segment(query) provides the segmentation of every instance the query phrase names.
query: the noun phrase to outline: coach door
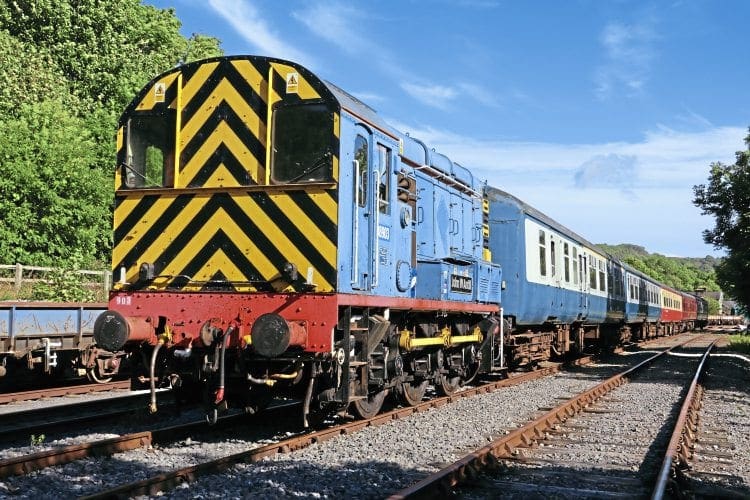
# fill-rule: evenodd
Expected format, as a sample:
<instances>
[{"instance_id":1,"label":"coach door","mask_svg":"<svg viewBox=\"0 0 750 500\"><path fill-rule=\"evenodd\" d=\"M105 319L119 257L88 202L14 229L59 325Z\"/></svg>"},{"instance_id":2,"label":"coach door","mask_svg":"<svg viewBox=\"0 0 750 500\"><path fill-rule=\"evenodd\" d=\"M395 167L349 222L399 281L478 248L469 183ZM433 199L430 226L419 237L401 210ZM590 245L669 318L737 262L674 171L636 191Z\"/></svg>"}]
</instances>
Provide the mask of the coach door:
<instances>
[{"instance_id":1,"label":"coach door","mask_svg":"<svg viewBox=\"0 0 750 500\"><path fill-rule=\"evenodd\" d=\"M377 284L374 274L374 246L376 239L375 229L377 209L377 199L374 188L373 175L375 171L373 153L372 134L363 126L357 125L355 129L354 154L353 166L354 170L354 191L352 245L352 289L369 290Z\"/></svg>"},{"instance_id":2,"label":"coach door","mask_svg":"<svg viewBox=\"0 0 750 500\"><path fill-rule=\"evenodd\" d=\"M579 264L578 268L579 274L579 278L580 302L579 307L580 313L583 318L587 317L588 313L588 308L589 272L588 264L591 257L583 253L579 253Z\"/></svg>"}]
</instances>

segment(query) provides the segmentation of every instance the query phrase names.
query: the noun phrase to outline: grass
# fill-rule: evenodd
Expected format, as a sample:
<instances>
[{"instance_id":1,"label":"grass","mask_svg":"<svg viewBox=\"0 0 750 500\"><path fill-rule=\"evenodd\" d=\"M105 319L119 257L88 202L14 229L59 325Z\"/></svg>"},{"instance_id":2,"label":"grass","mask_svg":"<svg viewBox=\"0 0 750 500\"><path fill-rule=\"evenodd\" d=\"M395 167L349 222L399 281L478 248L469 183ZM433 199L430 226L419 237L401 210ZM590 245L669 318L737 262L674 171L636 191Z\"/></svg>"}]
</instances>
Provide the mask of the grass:
<instances>
[{"instance_id":1,"label":"grass","mask_svg":"<svg viewBox=\"0 0 750 500\"><path fill-rule=\"evenodd\" d=\"M738 352L750 354L750 335L732 335L729 339L729 347L730 349Z\"/></svg>"}]
</instances>

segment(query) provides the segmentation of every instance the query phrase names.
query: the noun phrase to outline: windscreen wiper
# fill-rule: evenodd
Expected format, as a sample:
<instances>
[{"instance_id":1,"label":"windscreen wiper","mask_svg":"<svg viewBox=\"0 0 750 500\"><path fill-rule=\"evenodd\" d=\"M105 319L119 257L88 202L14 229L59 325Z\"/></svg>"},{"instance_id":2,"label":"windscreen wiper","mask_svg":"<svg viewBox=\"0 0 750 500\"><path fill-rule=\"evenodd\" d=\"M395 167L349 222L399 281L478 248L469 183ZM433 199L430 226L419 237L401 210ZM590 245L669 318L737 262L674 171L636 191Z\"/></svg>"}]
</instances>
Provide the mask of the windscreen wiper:
<instances>
[{"instance_id":1,"label":"windscreen wiper","mask_svg":"<svg viewBox=\"0 0 750 500\"><path fill-rule=\"evenodd\" d=\"M325 164L325 160L331 157L331 153L332 152L328 151L324 154L314 162L313 162L311 166L307 168L301 173L293 178L287 181L289 183L293 183L299 180L313 172L318 169Z\"/></svg>"}]
</instances>

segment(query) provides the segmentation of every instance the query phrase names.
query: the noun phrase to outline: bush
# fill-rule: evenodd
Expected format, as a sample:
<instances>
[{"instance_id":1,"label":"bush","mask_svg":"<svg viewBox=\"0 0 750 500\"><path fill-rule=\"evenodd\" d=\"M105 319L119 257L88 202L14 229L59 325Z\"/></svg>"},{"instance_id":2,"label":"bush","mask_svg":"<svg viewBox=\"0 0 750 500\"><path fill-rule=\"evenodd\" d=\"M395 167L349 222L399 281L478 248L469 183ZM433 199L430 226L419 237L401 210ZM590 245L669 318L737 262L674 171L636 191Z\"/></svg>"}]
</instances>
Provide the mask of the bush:
<instances>
[{"instance_id":1,"label":"bush","mask_svg":"<svg viewBox=\"0 0 750 500\"><path fill-rule=\"evenodd\" d=\"M750 336L746 335L734 335L730 336L729 343L729 347L730 349L738 352L750 354Z\"/></svg>"}]
</instances>

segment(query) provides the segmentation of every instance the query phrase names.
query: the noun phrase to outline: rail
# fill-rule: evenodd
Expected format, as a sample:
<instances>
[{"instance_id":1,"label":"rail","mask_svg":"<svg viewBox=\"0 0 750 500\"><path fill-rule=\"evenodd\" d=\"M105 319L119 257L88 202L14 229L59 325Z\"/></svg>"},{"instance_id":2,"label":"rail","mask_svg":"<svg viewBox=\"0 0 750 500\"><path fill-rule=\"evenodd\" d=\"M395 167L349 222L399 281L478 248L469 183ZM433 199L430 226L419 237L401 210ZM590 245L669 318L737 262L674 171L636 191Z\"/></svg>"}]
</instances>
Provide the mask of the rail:
<instances>
[{"instance_id":1,"label":"rail","mask_svg":"<svg viewBox=\"0 0 750 500\"><path fill-rule=\"evenodd\" d=\"M713 341L703 355L684 400L660 470L657 478L656 485L651 495L652 500L662 500L665 496L668 488L676 489L676 485L672 482L678 468L686 464L689 457L691 442L691 434L694 435L695 427L702 392L699 384L705 372L706 361L717 341ZM673 491L673 496L680 497Z\"/></svg>"}]
</instances>

